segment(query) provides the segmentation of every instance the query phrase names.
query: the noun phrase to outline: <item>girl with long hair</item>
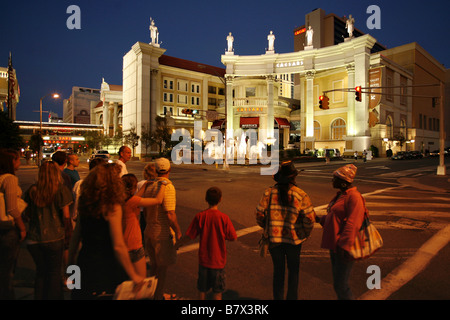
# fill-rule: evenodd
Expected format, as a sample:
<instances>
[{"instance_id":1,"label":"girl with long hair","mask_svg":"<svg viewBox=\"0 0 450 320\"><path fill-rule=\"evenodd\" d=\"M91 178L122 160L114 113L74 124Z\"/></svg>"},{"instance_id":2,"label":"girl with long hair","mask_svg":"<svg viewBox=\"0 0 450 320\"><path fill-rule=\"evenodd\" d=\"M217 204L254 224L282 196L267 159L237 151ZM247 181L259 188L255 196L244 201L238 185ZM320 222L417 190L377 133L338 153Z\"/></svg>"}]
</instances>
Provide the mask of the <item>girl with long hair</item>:
<instances>
[{"instance_id":1,"label":"girl with long hair","mask_svg":"<svg viewBox=\"0 0 450 320\"><path fill-rule=\"evenodd\" d=\"M26 211L26 215L29 220L29 230L27 236L27 247L36 265L35 292L35 299L39 300L48 299L52 300L59 299L63 299L62 285L63 273L63 261L64 241L67 235L68 227L71 228L70 221L69 206L73 201L72 192L63 184L60 171L56 164L52 161L44 161L39 169L37 182L28 189L25 195L25 200L28 204Z\"/></svg>"},{"instance_id":2,"label":"girl with long hair","mask_svg":"<svg viewBox=\"0 0 450 320\"><path fill-rule=\"evenodd\" d=\"M71 241L69 252L69 263L76 261L76 265L80 268L81 275L81 289L73 289L72 294L72 299L111 299L117 286L122 282L130 279L138 286L142 284L145 277L137 273L131 261L123 235L122 223L123 215L122 207L125 203L125 189L120 177L120 167L115 164L99 164L89 172L88 176L82 182L78 205L78 220ZM77 251L81 243L81 249L76 260Z\"/></svg>"}]
</instances>

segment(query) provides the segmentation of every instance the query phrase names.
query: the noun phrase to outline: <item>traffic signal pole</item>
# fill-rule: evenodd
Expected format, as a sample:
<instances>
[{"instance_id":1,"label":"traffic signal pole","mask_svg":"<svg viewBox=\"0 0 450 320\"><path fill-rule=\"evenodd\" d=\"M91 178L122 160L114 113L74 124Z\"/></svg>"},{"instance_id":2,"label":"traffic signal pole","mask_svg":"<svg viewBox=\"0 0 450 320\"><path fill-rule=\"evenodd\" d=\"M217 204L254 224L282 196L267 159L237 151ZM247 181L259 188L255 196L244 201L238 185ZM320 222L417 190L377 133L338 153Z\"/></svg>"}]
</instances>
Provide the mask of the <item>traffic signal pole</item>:
<instances>
[{"instance_id":1,"label":"traffic signal pole","mask_svg":"<svg viewBox=\"0 0 450 320\"><path fill-rule=\"evenodd\" d=\"M443 81L438 84L412 85L406 86L392 86L370 87L364 87L358 86L354 88L350 88L336 89L324 91L322 92L325 97L327 93L332 92L338 91L343 92L356 92L374 94L386 95L386 93L380 92L374 92L371 90L380 89L407 88L412 87L440 87L440 92L439 96L414 95L410 95L390 93L389 96L400 96L416 98L429 98L433 99L438 98L440 99L440 117L439 121L440 137L440 153L439 151L440 158L440 162L437 169L437 175L446 175L446 171L444 155L445 142L444 117L444 103L445 91ZM368 90L370 91L363 91L363 89Z\"/></svg>"}]
</instances>

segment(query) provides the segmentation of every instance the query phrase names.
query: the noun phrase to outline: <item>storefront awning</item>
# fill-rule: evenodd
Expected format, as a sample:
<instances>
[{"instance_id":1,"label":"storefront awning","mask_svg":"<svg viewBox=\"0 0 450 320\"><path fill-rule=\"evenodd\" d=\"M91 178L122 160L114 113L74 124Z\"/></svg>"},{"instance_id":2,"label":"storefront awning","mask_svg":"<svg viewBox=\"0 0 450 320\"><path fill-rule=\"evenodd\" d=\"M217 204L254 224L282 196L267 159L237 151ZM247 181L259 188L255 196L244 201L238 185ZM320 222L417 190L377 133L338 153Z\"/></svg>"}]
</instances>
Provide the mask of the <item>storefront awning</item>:
<instances>
[{"instance_id":1,"label":"storefront awning","mask_svg":"<svg viewBox=\"0 0 450 320\"><path fill-rule=\"evenodd\" d=\"M275 119L278 124L279 129L286 128L290 128L290 123L287 119L281 118L275 118Z\"/></svg>"},{"instance_id":2,"label":"storefront awning","mask_svg":"<svg viewBox=\"0 0 450 320\"><path fill-rule=\"evenodd\" d=\"M240 127L244 129L257 129L259 126L259 117L241 117L240 120Z\"/></svg>"},{"instance_id":3,"label":"storefront awning","mask_svg":"<svg viewBox=\"0 0 450 320\"><path fill-rule=\"evenodd\" d=\"M212 125L211 128L212 129L218 129L218 130L222 129L223 125L225 122L225 120L215 120Z\"/></svg>"}]
</instances>

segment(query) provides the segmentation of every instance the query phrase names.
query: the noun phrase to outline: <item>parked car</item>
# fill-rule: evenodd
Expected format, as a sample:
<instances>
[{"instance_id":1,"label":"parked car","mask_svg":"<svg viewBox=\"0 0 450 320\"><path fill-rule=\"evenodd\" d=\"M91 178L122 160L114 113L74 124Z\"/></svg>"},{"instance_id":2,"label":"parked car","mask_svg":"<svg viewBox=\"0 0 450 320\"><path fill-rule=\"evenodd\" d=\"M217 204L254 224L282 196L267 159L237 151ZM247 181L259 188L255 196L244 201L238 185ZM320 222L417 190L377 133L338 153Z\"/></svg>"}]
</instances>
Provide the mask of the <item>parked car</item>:
<instances>
[{"instance_id":1,"label":"parked car","mask_svg":"<svg viewBox=\"0 0 450 320\"><path fill-rule=\"evenodd\" d=\"M419 151L410 151L410 155L412 159L418 159L423 158L423 154Z\"/></svg>"},{"instance_id":2,"label":"parked car","mask_svg":"<svg viewBox=\"0 0 450 320\"><path fill-rule=\"evenodd\" d=\"M400 151L398 152L390 158L393 160L402 160L406 159L407 155L405 151Z\"/></svg>"},{"instance_id":3,"label":"parked car","mask_svg":"<svg viewBox=\"0 0 450 320\"><path fill-rule=\"evenodd\" d=\"M52 147L43 147L42 152L42 156L44 160L50 159L52 155L56 150L56 148Z\"/></svg>"},{"instance_id":4,"label":"parked car","mask_svg":"<svg viewBox=\"0 0 450 320\"><path fill-rule=\"evenodd\" d=\"M105 159L103 160L109 163L112 163L113 161L112 159L111 161L109 154L99 153L94 153L96 154L92 154L87 161L89 163L91 161L96 158L100 158Z\"/></svg>"},{"instance_id":5,"label":"parked car","mask_svg":"<svg viewBox=\"0 0 450 320\"><path fill-rule=\"evenodd\" d=\"M110 155L108 151L106 150L99 150L97 151L96 151L95 155L106 155L108 159L110 159Z\"/></svg>"},{"instance_id":6,"label":"parked car","mask_svg":"<svg viewBox=\"0 0 450 320\"><path fill-rule=\"evenodd\" d=\"M436 155L436 157L440 156L440 150L435 150L431 152L430 151L430 156L435 157ZM444 148L444 156L448 156L449 152L449 148Z\"/></svg>"},{"instance_id":7,"label":"parked car","mask_svg":"<svg viewBox=\"0 0 450 320\"><path fill-rule=\"evenodd\" d=\"M331 158L340 158L341 156L340 151L341 150L332 148L328 148L326 149L320 149L315 151L315 154L317 158L322 158L326 157L326 156L327 151L330 157Z\"/></svg>"},{"instance_id":8,"label":"parked car","mask_svg":"<svg viewBox=\"0 0 450 320\"><path fill-rule=\"evenodd\" d=\"M109 152L106 150L98 150L89 157L87 161L88 163L94 159L95 158L101 158L105 160L106 162L110 163L114 162L111 159Z\"/></svg>"}]
</instances>

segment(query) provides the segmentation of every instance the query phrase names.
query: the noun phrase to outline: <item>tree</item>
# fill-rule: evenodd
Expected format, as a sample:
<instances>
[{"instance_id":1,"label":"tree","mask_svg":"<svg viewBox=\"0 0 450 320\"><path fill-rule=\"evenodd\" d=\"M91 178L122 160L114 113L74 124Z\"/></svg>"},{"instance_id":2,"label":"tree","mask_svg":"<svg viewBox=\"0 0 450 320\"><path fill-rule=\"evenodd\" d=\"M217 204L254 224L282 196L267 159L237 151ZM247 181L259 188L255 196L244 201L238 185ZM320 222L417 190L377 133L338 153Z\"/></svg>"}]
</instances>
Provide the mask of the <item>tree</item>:
<instances>
[{"instance_id":1,"label":"tree","mask_svg":"<svg viewBox=\"0 0 450 320\"><path fill-rule=\"evenodd\" d=\"M137 135L135 126L133 125L135 124L131 124L131 128L129 132L125 136L124 134L125 144L131 146L133 151L133 158L135 154L135 146L136 148L139 144L140 136Z\"/></svg>"},{"instance_id":2,"label":"tree","mask_svg":"<svg viewBox=\"0 0 450 320\"><path fill-rule=\"evenodd\" d=\"M0 111L0 126L1 130L0 135L0 146L6 148L14 149L16 150L22 148L24 145L24 141L20 134L20 130L17 124L14 123L8 116L7 112Z\"/></svg>"},{"instance_id":3,"label":"tree","mask_svg":"<svg viewBox=\"0 0 450 320\"><path fill-rule=\"evenodd\" d=\"M115 134L112 139L112 145L114 146L116 154L117 152L117 148L121 146L123 143L123 134L121 129L118 129L116 133L115 131Z\"/></svg>"},{"instance_id":4,"label":"tree","mask_svg":"<svg viewBox=\"0 0 450 320\"><path fill-rule=\"evenodd\" d=\"M167 119L164 117L157 116L155 119L156 123L156 128L153 134L153 138L154 142L153 143L158 145L159 147L159 151L161 154L163 145L164 142L165 146L170 146L172 141L171 140L171 136L170 129L167 125Z\"/></svg>"},{"instance_id":5,"label":"tree","mask_svg":"<svg viewBox=\"0 0 450 320\"><path fill-rule=\"evenodd\" d=\"M39 133L36 133L32 135L30 139L29 144L30 147L34 154L35 153L40 152L41 147L45 144L44 143L42 137Z\"/></svg>"},{"instance_id":6,"label":"tree","mask_svg":"<svg viewBox=\"0 0 450 320\"><path fill-rule=\"evenodd\" d=\"M399 141L400 148L402 148L404 143L406 140L402 132L399 132L393 136L393 140L395 141Z\"/></svg>"},{"instance_id":7,"label":"tree","mask_svg":"<svg viewBox=\"0 0 450 320\"><path fill-rule=\"evenodd\" d=\"M150 125L147 124L147 125L142 126L141 137L141 142L145 149L145 153L147 156L148 152L148 148L155 143L154 136L153 138L153 133L151 132Z\"/></svg>"},{"instance_id":8,"label":"tree","mask_svg":"<svg viewBox=\"0 0 450 320\"><path fill-rule=\"evenodd\" d=\"M101 143L103 139L103 133L98 131L88 131L83 134L86 140L86 143L90 149L99 149Z\"/></svg>"}]
</instances>

